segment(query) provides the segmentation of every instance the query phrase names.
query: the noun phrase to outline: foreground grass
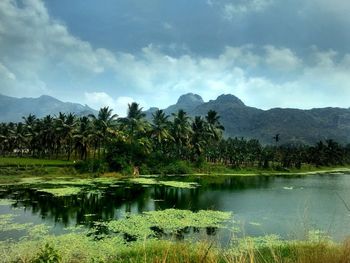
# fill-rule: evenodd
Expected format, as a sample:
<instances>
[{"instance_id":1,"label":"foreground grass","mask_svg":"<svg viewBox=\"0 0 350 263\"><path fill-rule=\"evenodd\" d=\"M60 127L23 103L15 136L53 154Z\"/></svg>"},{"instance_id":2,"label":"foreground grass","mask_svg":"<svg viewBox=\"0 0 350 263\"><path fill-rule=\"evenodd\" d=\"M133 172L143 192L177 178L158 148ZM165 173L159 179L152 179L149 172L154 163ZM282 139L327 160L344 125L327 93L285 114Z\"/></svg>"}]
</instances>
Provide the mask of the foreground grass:
<instances>
[{"instance_id":1,"label":"foreground grass","mask_svg":"<svg viewBox=\"0 0 350 263\"><path fill-rule=\"evenodd\" d=\"M105 239L101 241L94 241L90 238L76 234L69 234L55 237L47 237L33 241L23 241L16 243L0 243L1 262L120 262L200 262L255 263L263 263L274 262L278 263L287 262L310 263L331 263L350 262L350 241L346 241L342 244L335 244L328 242L303 242L299 241L289 242L283 242L279 244L269 244L259 245L248 239L242 241L244 246L234 245L223 249L209 241L203 241L194 243L183 241L174 242L163 240L150 240L129 244L124 244L121 239L115 238Z\"/></svg>"}]
</instances>

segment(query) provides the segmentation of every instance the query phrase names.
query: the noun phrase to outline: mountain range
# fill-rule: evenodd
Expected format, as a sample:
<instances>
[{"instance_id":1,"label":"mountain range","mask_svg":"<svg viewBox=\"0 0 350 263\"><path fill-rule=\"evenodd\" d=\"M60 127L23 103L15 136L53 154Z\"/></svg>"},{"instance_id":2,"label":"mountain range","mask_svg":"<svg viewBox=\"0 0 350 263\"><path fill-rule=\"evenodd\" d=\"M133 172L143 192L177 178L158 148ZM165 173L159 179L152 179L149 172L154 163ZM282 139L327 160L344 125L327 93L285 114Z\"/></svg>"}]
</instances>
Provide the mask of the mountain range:
<instances>
[{"instance_id":1,"label":"mountain range","mask_svg":"<svg viewBox=\"0 0 350 263\"><path fill-rule=\"evenodd\" d=\"M97 112L93 109L85 105L85 106L77 103L63 102L53 97L45 95L41 96L37 98L16 98L3 95L0 94L0 122L19 122L23 120L22 117L31 114L37 115L35 116L39 118L49 115L56 115L60 112L67 113L71 112L80 115L96 114Z\"/></svg>"},{"instance_id":2,"label":"mountain range","mask_svg":"<svg viewBox=\"0 0 350 263\"><path fill-rule=\"evenodd\" d=\"M276 108L265 110L247 106L238 98L231 94L221 95L215 100L204 102L200 95L189 93L180 97L175 105L174 104L163 110L168 114L175 112L182 107L190 116L205 116L209 110L215 110L221 117L221 122L225 128L224 136L229 137L241 137L258 139L265 144L272 144L274 141L273 137L277 134L280 134L280 143L300 143L313 144L321 140L332 139L343 144L350 143L350 109L340 108L318 108L307 110L284 108ZM152 114L157 108L152 108L146 111L147 118L151 118Z\"/></svg>"},{"instance_id":3,"label":"mountain range","mask_svg":"<svg viewBox=\"0 0 350 263\"><path fill-rule=\"evenodd\" d=\"M270 144L274 143L273 137L277 134L280 134L280 143L301 143L312 144L321 140L332 139L343 144L350 144L350 109L340 108L318 108L307 110L284 108L276 108L265 110L247 106L238 98L233 95L229 94L220 95L217 99L206 102L197 94L190 93L180 96L176 104L169 106L163 110L170 115L176 112L180 109L184 109L191 117L198 115L205 116L209 110L214 110L221 116L220 120L225 128L224 137L241 137L258 139L265 144ZM60 112L73 112L78 115L96 114L98 112L88 106L75 103L63 102L52 97L44 95L38 98L16 98L0 95L0 122L15 122L22 121L22 117L30 114L34 114L38 117L42 117L49 114L56 115ZM158 108L151 108L145 112L147 117L150 121L152 115Z\"/></svg>"}]
</instances>

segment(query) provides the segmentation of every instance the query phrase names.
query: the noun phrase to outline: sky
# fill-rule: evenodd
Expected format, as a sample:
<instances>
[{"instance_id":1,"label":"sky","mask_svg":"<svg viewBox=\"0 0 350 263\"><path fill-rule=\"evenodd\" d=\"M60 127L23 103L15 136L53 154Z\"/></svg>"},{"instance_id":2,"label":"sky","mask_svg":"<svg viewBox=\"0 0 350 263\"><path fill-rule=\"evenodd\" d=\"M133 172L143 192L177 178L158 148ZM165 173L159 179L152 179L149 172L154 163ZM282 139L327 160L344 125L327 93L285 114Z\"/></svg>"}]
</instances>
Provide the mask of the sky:
<instances>
[{"instance_id":1,"label":"sky","mask_svg":"<svg viewBox=\"0 0 350 263\"><path fill-rule=\"evenodd\" d=\"M350 107L350 1L343 0L161 0L0 0L0 94L18 97L37 97L44 94L53 96L61 100L86 104L96 109L103 106L110 106L121 116L125 115L127 104L136 101L145 109L154 106L162 108L175 103L180 95L190 92L200 94L206 102L222 94L233 94L250 106L266 109L277 107L289 107L306 109L318 107Z\"/></svg>"}]
</instances>

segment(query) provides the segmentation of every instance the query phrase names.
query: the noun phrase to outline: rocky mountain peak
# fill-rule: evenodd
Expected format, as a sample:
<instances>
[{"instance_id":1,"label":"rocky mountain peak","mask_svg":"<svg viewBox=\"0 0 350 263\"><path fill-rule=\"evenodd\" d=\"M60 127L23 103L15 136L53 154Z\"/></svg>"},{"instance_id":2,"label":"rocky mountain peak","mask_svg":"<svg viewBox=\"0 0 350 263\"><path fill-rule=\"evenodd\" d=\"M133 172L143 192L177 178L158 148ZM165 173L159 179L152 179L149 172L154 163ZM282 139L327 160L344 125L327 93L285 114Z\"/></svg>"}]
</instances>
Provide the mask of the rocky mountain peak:
<instances>
[{"instance_id":1,"label":"rocky mountain peak","mask_svg":"<svg viewBox=\"0 0 350 263\"><path fill-rule=\"evenodd\" d=\"M224 104L234 104L236 106L245 106L245 104L237 97L231 94L222 94L216 99L216 103L217 102Z\"/></svg>"},{"instance_id":2,"label":"rocky mountain peak","mask_svg":"<svg viewBox=\"0 0 350 263\"><path fill-rule=\"evenodd\" d=\"M193 107L196 106L203 104L204 102L201 96L193 93L186 93L188 94L181 95L178 100L176 104L176 105L188 107L189 106Z\"/></svg>"}]
</instances>

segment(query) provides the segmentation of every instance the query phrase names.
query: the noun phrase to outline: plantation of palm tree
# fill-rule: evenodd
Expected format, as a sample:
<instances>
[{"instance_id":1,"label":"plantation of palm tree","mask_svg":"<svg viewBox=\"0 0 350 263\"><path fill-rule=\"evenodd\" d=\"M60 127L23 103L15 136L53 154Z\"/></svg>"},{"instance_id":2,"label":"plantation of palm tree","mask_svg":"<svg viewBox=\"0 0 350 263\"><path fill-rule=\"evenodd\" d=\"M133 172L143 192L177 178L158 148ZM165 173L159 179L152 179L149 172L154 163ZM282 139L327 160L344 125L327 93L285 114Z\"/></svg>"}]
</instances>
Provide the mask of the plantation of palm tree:
<instances>
[{"instance_id":1,"label":"plantation of palm tree","mask_svg":"<svg viewBox=\"0 0 350 263\"><path fill-rule=\"evenodd\" d=\"M101 108L97 115L77 116L71 113L37 118L33 115L24 117L22 123L0 123L0 183L3 187L0 197L0 204L11 210L13 205L17 210L9 214L0 215L0 232L5 234L11 231L28 231L28 235L19 240L0 241L0 248L5 256L5 262L124 262L128 260L135 262L331 262L345 262L349 259L347 240L343 244L330 242L327 237L314 242L307 233L306 239L290 241L272 237L275 243L270 243L271 236L253 237L235 237L238 226L229 211L236 212L231 207L241 189L247 188L245 194L255 192L254 203L258 202L262 193L280 194L281 189L289 192L293 187L285 187L284 183L267 191L259 191L270 180L263 176L245 177L231 177L238 174L279 174L332 169L336 166L343 167L350 163L350 147L341 145L331 139L313 145L280 145L278 139L273 145L262 145L257 139L233 138L223 138L224 128L217 113L211 109L205 116L190 117L181 109L170 116L161 110L154 111L151 120L146 119L141 107L136 103L130 103L126 117L119 117L108 107ZM33 215L62 225L68 233L52 234L49 227L31 222L24 224L15 218L26 218L26 210L32 206ZM228 244L221 246L227 232L234 238ZM120 172L125 175L153 175L150 177L133 178L120 176ZM86 230L68 230L71 223ZM164 175L174 175L187 174L189 176L172 178ZM196 241L190 241L189 237L204 234ZM347 201L339 194L340 199L347 208ZM261 223L249 222L248 225L257 227ZM287 204L283 203L276 206L276 211ZM220 198L212 197L220 190ZM215 174L220 175L206 177L202 174ZM290 218L295 223L295 215L291 214ZM35 231L41 232L39 240ZM272 180L278 181L277 177L271 176ZM285 193L278 196L283 200ZM21 204L26 207L22 213ZM253 210L259 210L258 203ZM244 207L248 212L253 211Z\"/></svg>"},{"instance_id":2,"label":"plantation of palm tree","mask_svg":"<svg viewBox=\"0 0 350 263\"><path fill-rule=\"evenodd\" d=\"M138 103L130 103L126 117L119 117L108 107L101 108L97 116L93 115L79 117L71 113L67 114L60 113L56 116L47 116L39 119L34 115L23 117L23 121L18 123L0 123L0 154L4 157L27 157L51 160L74 160L78 168L92 165L93 169L86 171L103 172L108 170L121 171L127 174L131 174L133 168L137 167L141 173L190 173L194 171L209 172L211 167L225 167L229 169L273 169L281 171L311 166L341 166L350 163L350 147L341 145L330 139L312 146L306 145L279 145L277 139L275 145L262 145L258 140L239 138L223 138L224 127L220 124L220 117L215 111L210 110L205 117L197 116L192 119L181 109L170 116L159 110L153 113L151 121L147 120Z\"/></svg>"}]
</instances>

